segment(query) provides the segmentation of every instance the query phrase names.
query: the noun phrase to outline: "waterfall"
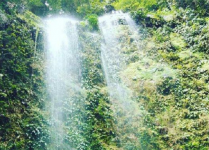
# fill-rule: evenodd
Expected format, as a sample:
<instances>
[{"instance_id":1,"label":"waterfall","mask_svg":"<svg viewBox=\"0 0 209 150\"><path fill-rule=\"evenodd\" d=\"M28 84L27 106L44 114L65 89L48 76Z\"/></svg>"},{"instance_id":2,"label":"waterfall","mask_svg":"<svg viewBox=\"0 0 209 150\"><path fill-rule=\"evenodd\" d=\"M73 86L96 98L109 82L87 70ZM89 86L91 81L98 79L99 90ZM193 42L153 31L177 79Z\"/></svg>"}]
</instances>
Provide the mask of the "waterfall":
<instances>
[{"instance_id":1,"label":"waterfall","mask_svg":"<svg viewBox=\"0 0 209 150\"><path fill-rule=\"evenodd\" d=\"M79 49L78 46L78 42L77 21L72 19L63 17L58 18L46 19L46 78L46 82L49 98L48 104L47 105L49 110L49 121L51 126L50 131L51 142L52 144L49 149L62 150L72 149L69 144L65 144L65 140L67 136L67 129L70 123L69 119L71 114L73 110L72 106L74 102L75 93L80 91L80 76L79 78L80 71L80 67L78 53Z\"/></svg>"},{"instance_id":2,"label":"waterfall","mask_svg":"<svg viewBox=\"0 0 209 150\"><path fill-rule=\"evenodd\" d=\"M77 26L78 22L76 20L65 17L59 17L46 20L46 85L48 93L48 100L46 106L49 113L49 121L50 127L49 132L51 141L48 148L54 150L64 150L75 149L79 145L88 146L84 143L89 143L83 136L83 125L87 125L85 121L86 117L85 110L85 89L82 88L81 62L80 58L81 52L79 49L79 38ZM109 93L110 99L112 104L111 108L113 111L115 119L114 120L119 141L118 146L126 149L128 147L133 149L139 145L137 137L138 137L137 132L140 113L138 109L137 103L133 101L133 95L131 90L124 83L121 79L120 74L127 66L127 59L123 50L128 48L134 48L139 50L138 42L138 34L136 25L129 15L130 14L119 12L114 12L114 14L107 14L99 18L99 25L103 39L104 39L101 45L101 56L103 69Z\"/></svg>"},{"instance_id":3,"label":"waterfall","mask_svg":"<svg viewBox=\"0 0 209 150\"><path fill-rule=\"evenodd\" d=\"M123 83L120 77L120 72L124 70L127 65L126 58L124 54L123 49L127 49L129 47L134 46L139 50L139 46L137 45L138 41L137 29L135 23L127 13L123 13L119 11L115 11L111 14L107 14L99 18L99 26L104 39L104 41L101 46L101 56L106 80L109 91L110 98L112 103L112 108L114 112L114 116L116 120L115 123L117 128L120 141L119 143L123 148L128 146L133 148L141 144L137 142L137 131L138 125L133 124L139 122L140 113L137 109L137 104L132 99L132 93L130 89ZM130 42L130 39L134 40Z\"/></svg>"}]
</instances>

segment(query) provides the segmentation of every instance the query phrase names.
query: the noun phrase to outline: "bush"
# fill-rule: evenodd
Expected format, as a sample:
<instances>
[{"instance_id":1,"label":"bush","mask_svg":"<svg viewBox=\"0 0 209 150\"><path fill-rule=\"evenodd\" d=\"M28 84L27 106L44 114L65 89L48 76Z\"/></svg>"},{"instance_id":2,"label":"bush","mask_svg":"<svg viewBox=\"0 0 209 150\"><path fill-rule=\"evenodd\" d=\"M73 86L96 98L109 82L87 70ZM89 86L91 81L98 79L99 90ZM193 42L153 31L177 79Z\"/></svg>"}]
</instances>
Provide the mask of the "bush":
<instances>
[{"instance_id":1,"label":"bush","mask_svg":"<svg viewBox=\"0 0 209 150\"><path fill-rule=\"evenodd\" d=\"M179 7L188 8L194 9L196 12L202 15L208 15L209 13L209 8L208 10L209 6L209 1L207 0L176 0L176 2Z\"/></svg>"},{"instance_id":2,"label":"bush","mask_svg":"<svg viewBox=\"0 0 209 150\"><path fill-rule=\"evenodd\" d=\"M151 10L156 9L158 8L158 4L157 0L148 0L150 1L144 0L120 0L116 2L112 5L114 5L116 9L121 9L127 11L131 10L132 11L140 9L142 9L142 8L147 10Z\"/></svg>"},{"instance_id":3,"label":"bush","mask_svg":"<svg viewBox=\"0 0 209 150\"><path fill-rule=\"evenodd\" d=\"M90 29L93 30L98 30L98 16L94 14L90 15L89 14L86 18L90 26Z\"/></svg>"}]
</instances>

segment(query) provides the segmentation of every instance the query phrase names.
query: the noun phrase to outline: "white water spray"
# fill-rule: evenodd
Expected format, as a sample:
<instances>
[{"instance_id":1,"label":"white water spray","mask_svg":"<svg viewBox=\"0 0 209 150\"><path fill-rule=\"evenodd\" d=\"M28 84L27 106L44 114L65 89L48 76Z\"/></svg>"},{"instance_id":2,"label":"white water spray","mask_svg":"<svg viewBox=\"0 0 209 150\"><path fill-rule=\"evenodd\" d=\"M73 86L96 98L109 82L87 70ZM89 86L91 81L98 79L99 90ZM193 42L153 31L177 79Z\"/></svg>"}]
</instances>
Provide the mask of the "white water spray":
<instances>
[{"instance_id":1,"label":"white water spray","mask_svg":"<svg viewBox=\"0 0 209 150\"><path fill-rule=\"evenodd\" d=\"M103 37L104 37L104 41L101 48L101 56L107 84L109 90L110 98L112 103L114 114L116 121L116 125L118 132L120 144L123 148L127 146L134 148L135 146L139 145L137 138L137 132L138 125L133 123L139 122L140 113L137 109L137 105L132 99L132 93L130 89L122 82L120 76L120 72L126 68L126 58L123 53L122 49L129 47L134 45L138 50L139 48L137 44L138 40L136 34L137 34L137 30L136 26L134 22L129 15L129 14L115 11L111 14L107 14L99 18L99 26L101 30ZM130 39L130 38L134 39L132 43L125 43L126 39Z\"/></svg>"},{"instance_id":2,"label":"white water spray","mask_svg":"<svg viewBox=\"0 0 209 150\"><path fill-rule=\"evenodd\" d=\"M47 64L46 73L47 88L49 97L49 104L48 104L50 112L50 122L51 126L50 133L52 146L51 144L50 149L59 150L71 149L68 145L66 146L64 141L67 135L66 125L69 118L69 110L71 106L72 102L72 94L76 92L80 88L79 77L79 73L80 67L78 55L78 40L77 23L75 20L67 18L54 18L46 20L46 46L47 50L46 55L46 60Z\"/></svg>"}]
</instances>

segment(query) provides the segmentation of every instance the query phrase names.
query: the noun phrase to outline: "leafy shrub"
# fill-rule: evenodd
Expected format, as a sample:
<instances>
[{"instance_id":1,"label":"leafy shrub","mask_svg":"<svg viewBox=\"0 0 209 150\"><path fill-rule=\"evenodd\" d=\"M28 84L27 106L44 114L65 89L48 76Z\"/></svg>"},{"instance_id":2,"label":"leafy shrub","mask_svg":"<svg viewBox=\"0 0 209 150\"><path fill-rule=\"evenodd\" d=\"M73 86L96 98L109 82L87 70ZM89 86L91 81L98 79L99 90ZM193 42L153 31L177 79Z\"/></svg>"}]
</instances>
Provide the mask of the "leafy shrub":
<instances>
[{"instance_id":1,"label":"leafy shrub","mask_svg":"<svg viewBox=\"0 0 209 150\"><path fill-rule=\"evenodd\" d=\"M175 88L175 84L174 80L170 77L165 77L165 79L160 85L159 84L157 88L158 92L164 95L168 95L171 94L172 90Z\"/></svg>"},{"instance_id":2,"label":"leafy shrub","mask_svg":"<svg viewBox=\"0 0 209 150\"><path fill-rule=\"evenodd\" d=\"M15 10L10 9L13 13L4 12L10 24L9 26L3 22L4 25L0 28L0 47L1 51L0 58L0 76L1 74L0 83L0 121L0 132L1 136L0 143L0 149L8 149L6 150L15 149L44 149L45 147L46 134L43 123L44 121L42 111L40 110L43 105L43 95L44 90L43 86L42 69L42 57L37 58L37 55L41 55L42 41L37 40L37 44L36 53L34 53L34 49L35 41L34 35L39 33L34 28L33 24L28 22L24 20L14 12ZM41 37L37 35L38 39Z\"/></svg>"},{"instance_id":3,"label":"leafy shrub","mask_svg":"<svg viewBox=\"0 0 209 150\"><path fill-rule=\"evenodd\" d=\"M86 18L90 26L90 29L93 30L98 30L98 16L94 14L90 15L89 14Z\"/></svg>"},{"instance_id":4,"label":"leafy shrub","mask_svg":"<svg viewBox=\"0 0 209 150\"><path fill-rule=\"evenodd\" d=\"M176 2L179 7L188 8L188 7L195 10L196 12L202 15L208 15L209 11L209 1L207 0L176 0Z\"/></svg>"},{"instance_id":5,"label":"leafy shrub","mask_svg":"<svg viewBox=\"0 0 209 150\"><path fill-rule=\"evenodd\" d=\"M80 4L80 5L77 6L77 12L80 16L84 17L92 14L101 15L105 12L105 8L106 2L102 2L99 0L95 0L93 1L85 2Z\"/></svg>"},{"instance_id":6,"label":"leafy shrub","mask_svg":"<svg viewBox=\"0 0 209 150\"><path fill-rule=\"evenodd\" d=\"M144 0L120 0L112 4L114 5L116 9L119 9L127 11L131 10L132 11L140 9L150 10L157 9L158 5L157 4L157 0L148 0L150 1Z\"/></svg>"}]
</instances>

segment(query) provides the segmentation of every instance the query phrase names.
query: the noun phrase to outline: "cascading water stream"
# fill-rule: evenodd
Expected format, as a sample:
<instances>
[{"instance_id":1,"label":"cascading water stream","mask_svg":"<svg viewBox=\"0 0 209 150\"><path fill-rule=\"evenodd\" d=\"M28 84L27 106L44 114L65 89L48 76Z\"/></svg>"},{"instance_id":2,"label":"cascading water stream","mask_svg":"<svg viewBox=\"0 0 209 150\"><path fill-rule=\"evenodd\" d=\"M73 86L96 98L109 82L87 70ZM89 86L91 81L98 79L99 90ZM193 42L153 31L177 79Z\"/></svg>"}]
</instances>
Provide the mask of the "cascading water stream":
<instances>
[{"instance_id":1,"label":"cascading water stream","mask_svg":"<svg viewBox=\"0 0 209 150\"><path fill-rule=\"evenodd\" d=\"M101 31L104 38L104 42L102 43L101 50L101 56L106 80L113 108L112 108L114 112L114 116L116 120L117 133L119 136L119 142L122 147L124 147L132 145L132 148L140 144L137 139L137 131L140 113L137 109L137 105L132 99L132 93L130 89L122 82L120 77L120 73L126 66L126 58L123 53L123 49L133 46L139 49L138 42L138 35L136 26L134 22L129 15L129 14L115 11L111 14L107 14L99 18L99 26ZM133 41L126 43L127 39L133 39Z\"/></svg>"},{"instance_id":2,"label":"cascading water stream","mask_svg":"<svg viewBox=\"0 0 209 150\"><path fill-rule=\"evenodd\" d=\"M51 129L50 128L51 144L50 149L60 150L71 149L68 144L67 146L64 141L67 135L66 125L69 124L69 120L70 112L72 112L73 94L79 91L80 86L79 75L80 67L78 55L78 42L77 21L68 18L60 17L58 18L46 19L46 46L47 50L46 55L46 60L47 64L46 71L46 79L47 87L49 98L49 108Z\"/></svg>"},{"instance_id":3,"label":"cascading water stream","mask_svg":"<svg viewBox=\"0 0 209 150\"><path fill-rule=\"evenodd\" d=\"M49 101L46 108L49 112L50 134L51 144L47 147L52 150L69 150L76 146L73 141L75 140L75 134L78 139L82 139L82 131L81 122L85 122L85 114L81 114L81 110L85 110L84 100L85 95L81 85L81 69L80 64L78 40L77 21L68 18L60 17L58 18L46 19L46 81L49 98ZM125 47L135 47L139 48L137 44L137 36L136 26L131 18L128 14L120 13L117 12L113 14L108 14L99 18L99 25L104 41L101 47L101 56L103 68L112 104L112 109L114 113L116 128L120 147L124 147L124 145L132 146L132 147L140 145L138 142L136 129L138 129L138 125L140 113L137 109L137 104L132 99L132 92L122 81L120 77L120 73L126 66L127 62L122 50ZM126 39L133 39L132 41Z\"/></svg>"}]
</instances>

